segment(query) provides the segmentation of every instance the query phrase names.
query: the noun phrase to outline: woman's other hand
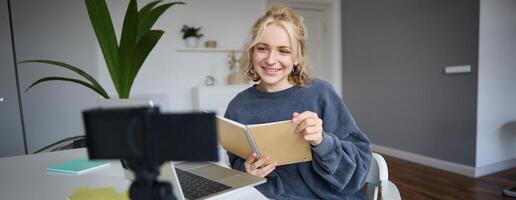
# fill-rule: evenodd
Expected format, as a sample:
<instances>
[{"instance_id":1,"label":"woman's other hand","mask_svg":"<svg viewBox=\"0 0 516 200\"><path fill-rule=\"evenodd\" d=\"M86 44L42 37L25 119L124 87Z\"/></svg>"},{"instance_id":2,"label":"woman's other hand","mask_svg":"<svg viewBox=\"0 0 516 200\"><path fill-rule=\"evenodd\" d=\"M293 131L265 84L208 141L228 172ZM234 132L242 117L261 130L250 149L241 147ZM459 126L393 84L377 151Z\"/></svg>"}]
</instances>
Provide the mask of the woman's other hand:
<instances>
[{"instance_id":1,"label":"woman's other hand","mask_svg":"<svg viewBox=\"0 0 516 200\"><path fill-rule=\"evenodd\" d=\"M256 160L256 155L257 154L253 153L247 159L245 163L244 162L246 172L252 175L262 177L262 178L266 176L272 172L275 168L277 164L276 162L271 161L269 157L265 156L258 160Z\"/></svg>"},{"instance_id":2,"label":"woman's other hand","mask_svg":"<svg viewBox=\"0 0 516 200\"><path fill-rule=\"evenodd\" d=\"M300 114L296 112L293 113L293 115L292 122L296 124L297 124L296 133L300 134L303 138L304 140L310 142L311 146L316 146L320 144L322 141L322 134L323 130L322 126L323 122L318 116L315 112L306 111Z\"/></svg>"}]
</instances>

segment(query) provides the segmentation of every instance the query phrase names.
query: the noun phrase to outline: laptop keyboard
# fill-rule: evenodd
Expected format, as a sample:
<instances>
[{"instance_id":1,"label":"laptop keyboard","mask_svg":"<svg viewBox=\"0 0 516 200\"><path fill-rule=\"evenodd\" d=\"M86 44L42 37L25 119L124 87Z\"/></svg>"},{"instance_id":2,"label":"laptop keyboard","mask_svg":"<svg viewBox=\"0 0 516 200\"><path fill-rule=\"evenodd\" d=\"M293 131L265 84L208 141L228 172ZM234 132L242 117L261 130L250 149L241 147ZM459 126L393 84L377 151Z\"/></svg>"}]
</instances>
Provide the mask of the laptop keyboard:
<instances>
[{"instance_id":1,"label":"laptop keyboard","mask_svg":"<svg viewBox=\"0 0 516 200\"><path fill-rule=\"evenodd\" d=\"M197 199L219 192L231 188L231 187L218 183L208 179L177 168L176 167L176 172L183 192L185 197L189 199Z\"/></svg>"}]
</instances>

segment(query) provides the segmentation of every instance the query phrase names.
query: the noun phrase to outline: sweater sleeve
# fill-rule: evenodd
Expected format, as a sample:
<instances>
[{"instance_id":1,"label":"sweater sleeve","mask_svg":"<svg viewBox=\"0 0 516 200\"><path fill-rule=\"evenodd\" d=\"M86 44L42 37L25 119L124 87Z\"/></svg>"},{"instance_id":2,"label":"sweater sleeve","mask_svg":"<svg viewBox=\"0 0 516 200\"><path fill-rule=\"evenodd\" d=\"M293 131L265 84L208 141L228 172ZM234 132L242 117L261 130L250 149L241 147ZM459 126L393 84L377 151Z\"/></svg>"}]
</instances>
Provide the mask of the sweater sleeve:
<instances>
[{"instance_id":1,"label":"sweater sleeve","mask_svg":"<svg viewBox=\"0 0 516 200\"><path fill-rule=\"evenodd\" d=\"M237 170L244 172L245 172L245 164L244 166L245 160L229 152L227 152L229 159L230 165L231 163L231 168Z\"/></svg>"},{"instance_id":2,"label":"sweater sleeve","mask_svg":"<svg viewBox=\"0 0 516 200\"><path fill-rule=\"evenodd\" d=\"M321 144L312 148L314 156L312 163L314 171L318 174L333 188L338 191L344 193L353 193L361 189L365 183L370 165L372 155L369 140L358 128L343 102L341 98L331 89L324 94L320 101L322 109L320 118L323 120L323 139Z\"/></svg>"}]
</instances>

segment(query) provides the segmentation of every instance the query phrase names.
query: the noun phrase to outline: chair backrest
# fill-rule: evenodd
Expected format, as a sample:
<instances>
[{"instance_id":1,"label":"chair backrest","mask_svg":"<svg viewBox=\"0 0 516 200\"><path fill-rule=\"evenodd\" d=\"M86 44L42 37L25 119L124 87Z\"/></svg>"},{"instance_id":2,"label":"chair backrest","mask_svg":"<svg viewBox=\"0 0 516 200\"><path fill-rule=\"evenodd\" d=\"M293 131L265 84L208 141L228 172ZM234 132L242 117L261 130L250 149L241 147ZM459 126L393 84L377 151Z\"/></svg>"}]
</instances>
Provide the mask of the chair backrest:
<instances>
[{"instance_id":1,"label":"chair backrest","mask_svg":"<svg viewBox=\"0 0 516 200\"><path fill-rule=\"evenodd\" d=\"M369 200L376 200L378 196L378 192L380 188L382 179L383 180L388 180L388 170L387 165L384 158L380 155L376 153L372 153L372 157L371 166L369 170L366 182L367 184L367 195Z\"/></svg>"}]
</instances>

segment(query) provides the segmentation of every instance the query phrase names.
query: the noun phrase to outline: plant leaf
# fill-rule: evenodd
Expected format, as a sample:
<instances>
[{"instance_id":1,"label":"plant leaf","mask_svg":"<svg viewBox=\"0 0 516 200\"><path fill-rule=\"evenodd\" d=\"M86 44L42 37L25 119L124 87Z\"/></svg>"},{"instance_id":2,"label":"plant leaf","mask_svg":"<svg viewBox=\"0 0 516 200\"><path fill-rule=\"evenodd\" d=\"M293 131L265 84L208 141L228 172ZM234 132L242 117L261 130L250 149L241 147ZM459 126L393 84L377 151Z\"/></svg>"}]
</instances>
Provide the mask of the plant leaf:
<instances>
[{"instance_id":1,"label":"plant leaf","mask_svg":"<svg viewBox=\"0 0 516 200\"><path fill-rule=\"evenodd\" d=\"M145 60L157 43L161 37L164 33L164 31L160 30L151 30L142 36L142 37L138 42L136 46L136 49L134 61L135 63L131 69L129 73L129 87L131 87L138 72L143 64Z\"/></svg>"},{"instance_id":2,"label":"plant leaf","mask_svg":"<svg viewBox=\"0 0 516 200\"><path fill-rule=\"evenodd\" d=\"M27 60L19 62L20 64L25 63L43 63L65 68L70 70L78 74L90 82L92 85L94 87L100 92L103 97L108 96L107 93L95 79L90 75L79 68L62 62L49 60Z\"/></svg>"},{"instance_id":3,"label":"plant leaf","mask_svg":"<svg viewBox=\"0 0 516 200\"><path fill-rule=\"evenodd\" d=\"M116 36L113 27L112 21L106 4L104 0L85 0L85 2L89 17L105 60L113 82L116 90L120 94L121 90L120 85L121 80L120 75L118 52L118 48Z\"/></svg>"},{"instance_id":4,"label":"plant leaf","mask_svg":"<svg viewBox=\"0 0 516 200\"><path fill-rule=\"evenodd\" d=\"M74 141L80 139L86 138L86 136L84 135L80 135L78 136L74 136L65 138L53 143L42 148L32 153L35 154L36 154L44 151L50 148L63 143L66 142L70 141Z\"/></svg>"},{"instance_id":5,"label":"plant leaf","mask_svg":"<svg viewBox=\"0 0 516 200\"><path fill-rule=\"evenodd\" d=\"M162 2L161 0L158 0L151 2L146 5L139 10L138 12L138 16L139 18L145 16L148 12L150 10L156 5L161 2Z\"/></svg>"},{"instance_id":6,"label":"plant leaf","mask_svg":"<svg viewBox=\"0 0 516 200\"><path fill-rule=\"evenodd\" d=\"M61 77L46 77L41 79L40 79L30 85L25 91L26 92L31 88L40 83L50 81L64 81L76 83L84 86L89 88L97 93L107 99L109 99L109 96L106 94L104 94L92 85L88 83L81 80L71 78Z\"/></svg>"},{"instance_id":7,"label":"plant leaf","mask_svg":"<svg viewBox=\"0 0 516 200\"><path fill-rule=\"evenodd\" d=\"M173 2L171 3L167 3L159 6L148 11L147 13L139 14L138 19L138 34L137 38L138 40L149 30L150 30L157 20L167 9L176 4L186 4L183 2Z\"/></svg>"},{"instance_id":8,"label":"plant leaf","mask_svg":"<svg viewBox=\"0 0 516 200\"><path fill-rule=\"evenodd\" d=\"M124 19L119 49L120 77L122 81L120 86L121 90L121 93L119 93L119 98L128 98L128 94L130 89L128 86L129 72L132 67L131 65L134 65L133 58L134 60L134 54L136 43L136 37L138 20L138 16L137 5L136 0L130 0Z\"/></svg>"}]
</instances>

